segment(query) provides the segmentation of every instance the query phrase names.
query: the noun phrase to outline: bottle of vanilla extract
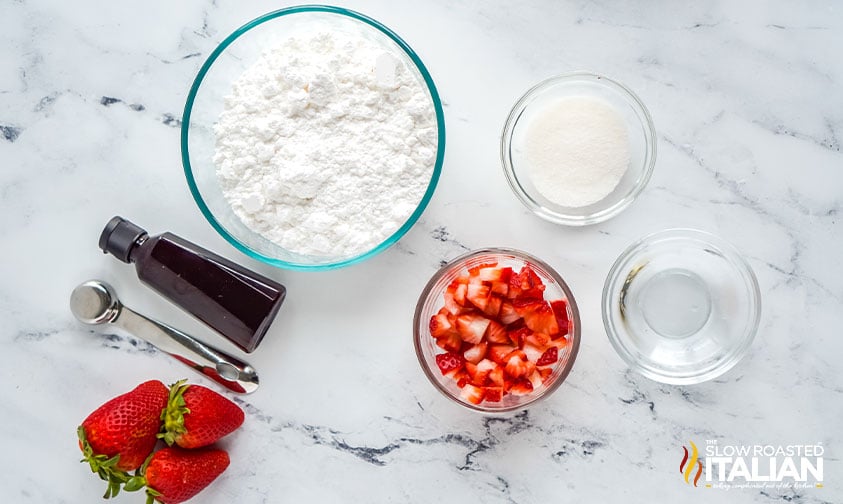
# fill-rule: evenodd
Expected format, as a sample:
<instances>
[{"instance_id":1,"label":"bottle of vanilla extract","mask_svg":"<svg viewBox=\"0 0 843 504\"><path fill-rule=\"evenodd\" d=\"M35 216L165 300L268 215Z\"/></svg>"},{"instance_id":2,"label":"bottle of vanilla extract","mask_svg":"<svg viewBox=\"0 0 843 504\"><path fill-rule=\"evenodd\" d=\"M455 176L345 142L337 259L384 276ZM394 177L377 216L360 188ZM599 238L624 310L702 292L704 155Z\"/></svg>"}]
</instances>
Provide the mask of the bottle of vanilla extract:
<instances>
[{"instance_id":1,"label":"bottle of vanilla extract","mask_svg":"<svg viewBox=\"0 0 843 504\"><path fill-rule=\"evenodd\" d=\"M124 262L134 264L138 278L148 286L231 341L246 352L252 353L261 342L285 298L286 290L280 283L260 275L169 232L154 236L126 219L116 216L107 223L99 239L99 248Z\"/></svg>"}]
</instances>

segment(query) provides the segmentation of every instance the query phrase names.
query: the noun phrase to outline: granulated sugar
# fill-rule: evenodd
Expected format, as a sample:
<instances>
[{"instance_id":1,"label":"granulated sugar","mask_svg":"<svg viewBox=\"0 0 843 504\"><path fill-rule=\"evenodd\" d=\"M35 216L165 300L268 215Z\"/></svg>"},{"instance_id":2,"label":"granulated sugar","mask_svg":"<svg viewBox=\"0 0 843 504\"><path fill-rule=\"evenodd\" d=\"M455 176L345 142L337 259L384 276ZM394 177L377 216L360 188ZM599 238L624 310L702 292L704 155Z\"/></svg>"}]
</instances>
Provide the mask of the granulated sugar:
<instances>
[{"instance_id":1,"label":"granulated sugar","mask_svg":"<svg viewBox=\"0 0 843 504\"><path fill-rule=\"evenodd\" d=\"M293 253L328 257L350 257L371 250L395 232L415 210L428 187L435 162L437 143L436 118L429 93L399 58L370 39L326 28L295 34L267 52L235 82L215 129L216 149L214 160L223 192L235 213L248 227Z\"/></svg>"},{"instance_id":2,"label":"granulated sugar","mask_svg":"<svg viewBox=\"0 0 843 504\"><path fill-rule=\"evenodd\" d=\"M570 97L557 100L536 114L528 126L525 142L525 148L529 166L529 175L538 192L553 203L568 207L583 207L600 201L613 191L627 170L630 160L628 132L622 117L612 106L602 100L589 97Z\"/></svg>"}]
</instances>

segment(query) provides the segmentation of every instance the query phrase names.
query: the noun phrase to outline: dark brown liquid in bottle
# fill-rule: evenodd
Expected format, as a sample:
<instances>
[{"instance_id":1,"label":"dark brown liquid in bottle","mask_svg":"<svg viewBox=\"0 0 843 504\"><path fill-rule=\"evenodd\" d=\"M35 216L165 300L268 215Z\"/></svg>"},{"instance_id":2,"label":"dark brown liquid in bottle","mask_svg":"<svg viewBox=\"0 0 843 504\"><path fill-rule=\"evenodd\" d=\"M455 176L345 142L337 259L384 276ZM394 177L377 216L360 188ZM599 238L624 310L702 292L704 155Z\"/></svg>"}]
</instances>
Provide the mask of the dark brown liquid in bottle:
<instances>
[{"instance_id":1,"label":"dark brown liquid in bottle","mask_svg":"<svg viewBox=\"0 0 843 504\"><path fill-rule=\"evenodd\" d=\"M286 290L284 286L170 233L150 237L140 228L120 218L115 218L107 226L100 243L101 247L126 262L133 262L140 280L221 334L247 352L253 352L261 341L284 300Z\"/></svg>"}]
</instances>

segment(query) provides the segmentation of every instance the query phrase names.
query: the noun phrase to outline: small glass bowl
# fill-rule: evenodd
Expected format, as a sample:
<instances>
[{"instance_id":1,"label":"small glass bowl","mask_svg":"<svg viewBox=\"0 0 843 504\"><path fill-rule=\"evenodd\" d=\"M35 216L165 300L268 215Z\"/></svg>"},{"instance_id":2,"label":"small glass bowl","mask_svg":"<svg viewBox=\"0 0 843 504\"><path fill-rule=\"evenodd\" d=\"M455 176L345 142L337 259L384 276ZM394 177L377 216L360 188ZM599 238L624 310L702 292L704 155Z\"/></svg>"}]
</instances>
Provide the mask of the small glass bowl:
<instances>
[{"instance_id":1,"label":"small glass bowl","mask_svg":"<svg viewBox=\"0 0 843 504\"><path fill-rule=\"evenodd\" d=\"M413 335L416 354L424 373L437 390L446 397L466 408L486 414L503 413L523 409L552 394L565 380L572 368L578 352L581 336L580 319L577 305L570 289L557 272L544 262L524 252L505 248L491 248L474 251L456 258L437 271L423 289L416 307L413 325ZM568 342L565 352L560 352L559 359L550 379L541 387L526 395L506 394L500 402L484 401L477 405L463 400L460 396L461 390L453 379L442 374L435 361L436 355L444 352L436 343L430 332L429 321L444 305L444 294L449 284L460 275L466 274L469 268L488 263L496 263L501 267L512 267L516 272L527 264L533 269L545 285L545 299L549 301L563 299L567 302L568 318L571 325L567 336Z\"/></svg>"},{"instance_id":2,"label":"small glass bowl","mask_svg":"<svg viewBox=\"0 0 843 504\"><path fill-rule=\"evenodd\" d=\"M654 167L656 156L656 134L651 116L642 101L629 89L622 84L607 77L590 72L574 72L553 77L541 82L526 92L516 103L506 121L501 140L501 159L508 182L515 194L524 205L540 217L555 223L572 226L588 225L604 221L618 214L633 202L649 181ZM530 178L530 166L525 147L528 127L538 112L561 98L582 97L596 98L606 103L619 113L628 129L630 162L627 170L613 191L601 200L586 206L577 207L560 205L541 194Z\"/></svg>"},{"instance_id":3,"label":"small glass bowl","mask_svg":"<svg viewBox=\"0 0 843 504\"><path fill-rule=\"evenodd\" d=\"M760 292L755 275L749 265L732 245L710 233L689 229L670 229L651 234L632 244L614 263L605 282L602 299L602 315L608 338L620 356L629 366L650 379L669 384L695 384L716 378L730 369L746 354L758 329L761 307Z\"/></svg>"},{"instance_id":4,"label":"small glass bowl","mask_svg":"<svg viewBox=\"0 0 843 504\"><path fill-rule=\"evenodd\" d=\"M318 5L308 5L287 8L268 13L245 24L223 40L204 62L189 91L181 124L181 140L182 162L192 196L204 216L216 231L237 249L249 256L274 266L297 270L325 270L347 266L367 259L383 251L399 240L419 218L432 196L439 178L444 157L445 134L442 104L431 76L418 56L399 36L380 23L360 13L337 7ZM401 227L374 248L352 257L320 257L304 255L287 250L247 227L234 212L224 196L216 175L216 168L213 161L215 141L213 127L222 112L226 95L230 93L232 83L259 58L264 50L281 41L285 35L313 24L328 25L334 30L360 35L381 45L404 64L428 93L437 124L437 142L435 164L425 193L414 210Z\"/></svg>"}]
</instances>

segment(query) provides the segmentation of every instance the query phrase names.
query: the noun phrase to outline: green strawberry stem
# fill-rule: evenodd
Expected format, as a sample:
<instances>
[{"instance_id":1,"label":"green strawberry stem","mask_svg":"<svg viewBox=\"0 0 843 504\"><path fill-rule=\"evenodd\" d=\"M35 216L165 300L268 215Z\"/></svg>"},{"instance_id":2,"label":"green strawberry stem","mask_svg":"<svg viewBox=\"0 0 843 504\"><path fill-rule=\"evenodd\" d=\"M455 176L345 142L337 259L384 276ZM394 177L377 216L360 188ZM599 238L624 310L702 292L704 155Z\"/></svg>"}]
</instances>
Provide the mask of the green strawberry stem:
<instances>
[{"instance_id":1,"label":"green strawberry stem","mask_svg":"<svg viewBox=\"0 0 843 504\"><path fill-rule=\"evenodd\" d=\"M123 489L128 492L133 492L141 489L146 488L147 497L146 504L153 504L156 497L161 495L161 493L150 487L148 485L145 475L146 469L152 458L153 454L150 454L142 466L136 471L136 475L128 479L125 483Z\"/></svg>"},{"instance_id":2,"label":"green strawberry stem","mask_svg":"<svg viewBox=\"0 0 843 504\"><path fill-rule=\"evenodd\" d=\"M184 415L189 414L190 410L186 405L183 395L190 386L184 379L171 385L167 407L161 413L161 419L163 422L162 431L156 436L164 441L168 446L172 446L178 436L186 432L184 425Z\"/></svg>"},{"instance_id":3,"label":"green strawberry stem","mask_svg":"<svg viewBox=\"0 0 843 504\"><path fill-rule=\"evenodd\" d=\"M80 462L87 462L90 466L92 472L98 474L100 478L108 483L106 492L103 496L104 500L115 496L119 493L121 486L131 479L130 475L124 471L115 468L120 458L119 454L109 458L109 457L103 454L95 454L90 444L87 439L84 427L78 426L77 433L83 453L83 458Z\"/></svg>"}]
</instances>

